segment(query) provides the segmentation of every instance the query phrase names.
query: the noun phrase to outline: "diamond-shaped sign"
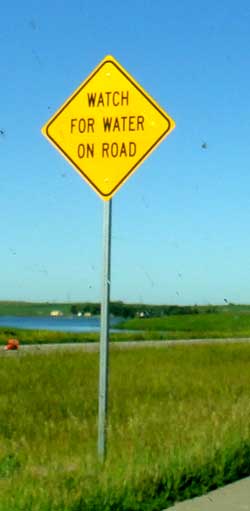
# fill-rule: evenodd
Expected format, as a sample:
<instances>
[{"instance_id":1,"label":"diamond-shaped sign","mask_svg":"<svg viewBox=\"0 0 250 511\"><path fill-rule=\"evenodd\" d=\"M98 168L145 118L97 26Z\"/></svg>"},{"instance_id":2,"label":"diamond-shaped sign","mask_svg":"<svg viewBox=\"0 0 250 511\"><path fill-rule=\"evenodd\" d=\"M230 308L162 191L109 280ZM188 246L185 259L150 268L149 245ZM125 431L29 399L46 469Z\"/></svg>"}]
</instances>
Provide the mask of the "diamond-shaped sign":
<instances>
[{"instance_id":1,"label":"diamond-shaped sign","mask_svg":"<svg viewBox=\"0 0 250 511\"><path fill-rule=\"evenodd\" d=\"M176 125L170 117L145 91L112 56L107 56L43 127L42 132L88 182L103 199L109 200L127 179L150 153L172 130Z\"/></svg>"}]
</instances>

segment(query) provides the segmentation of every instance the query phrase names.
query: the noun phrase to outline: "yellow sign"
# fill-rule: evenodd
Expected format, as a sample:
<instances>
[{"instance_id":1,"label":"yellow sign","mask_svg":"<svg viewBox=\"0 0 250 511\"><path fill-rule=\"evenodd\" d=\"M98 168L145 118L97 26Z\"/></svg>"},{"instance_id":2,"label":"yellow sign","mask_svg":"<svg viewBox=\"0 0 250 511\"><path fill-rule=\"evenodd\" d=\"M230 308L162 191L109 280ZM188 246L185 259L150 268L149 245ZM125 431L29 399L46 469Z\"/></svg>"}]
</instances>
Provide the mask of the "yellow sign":
<instances>
[{"instance_id":1,"label":"yellow sign","mask_svg":"<svg viewBox=\"0 0 250 511\"><path fill-rule=\"evenodd\" d=\"M172 130L176 125L170 117L144 90L112 56L107 56L43 127L41 131L88 182L103 199L109 200L127 179L150 153Z\"/></svg>"}]
</instances>

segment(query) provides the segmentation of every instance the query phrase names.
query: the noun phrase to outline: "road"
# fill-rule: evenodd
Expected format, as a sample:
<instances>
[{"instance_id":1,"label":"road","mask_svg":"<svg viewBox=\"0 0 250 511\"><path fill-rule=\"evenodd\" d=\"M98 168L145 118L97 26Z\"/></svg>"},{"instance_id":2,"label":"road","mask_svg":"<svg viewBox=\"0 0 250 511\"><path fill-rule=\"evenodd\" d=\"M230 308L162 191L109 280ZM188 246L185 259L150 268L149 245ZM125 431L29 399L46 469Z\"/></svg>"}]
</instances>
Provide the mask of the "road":
<instances>
[{"instance_id":1,"label":"road","mask_svg":"<svg viewBox=\"0 0 250 511\"><path fill-rule=\"evenodd\" d=\"M188 500L177 504L164 511L250 511L250 477L249 477L211 492L204 496Z\"/></svg>"}]
</instances>

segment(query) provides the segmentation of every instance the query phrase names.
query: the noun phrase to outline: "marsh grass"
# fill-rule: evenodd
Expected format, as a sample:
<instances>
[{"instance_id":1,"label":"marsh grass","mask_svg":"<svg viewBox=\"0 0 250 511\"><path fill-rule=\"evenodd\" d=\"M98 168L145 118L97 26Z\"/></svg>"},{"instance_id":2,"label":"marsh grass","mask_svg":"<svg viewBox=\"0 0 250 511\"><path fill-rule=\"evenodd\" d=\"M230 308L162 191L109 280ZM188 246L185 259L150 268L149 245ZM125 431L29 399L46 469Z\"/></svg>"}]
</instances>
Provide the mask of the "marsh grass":
<instances>
[{"instance_id":1,"label":"marsh grass","mask_svg":"<svg viewBox=\"0 0 250 511\"><path fill-rule=\"evenodd\" d=\"M54 353L46 355L5 356L1 358L0 373L0 511L84 511L133 511L160 510L177 500L196 495L225 483L250 474L250 348L248 344L221 346L202 346L131 350L124 352L112 351L110 357L110 387L108 441L108 455L104 468L99 465L96 454L98 395L98 355L93 353Z\"/></svg>"},{"instance_id":2,"label":"marsh grass","mask_svg":"<svg viewBox=\"0 0 250 511\"><path fill-rule=\"evenodd\" d=\"M146 318L140 319L136 318L125 321L117 325L117 328L136 331L137 330L142 331L142 330L156 334L158 332L164 332L166 338L173 339L218 338L235 337L250 337L250 313L240 310L236 312L232 311L206 314L175 315L158 318Z\"/></svg>"},{"instance_id":3,"label":"marsh grass","mask_svg":"<svg viewBox=\"0 0 250 511\"><path fill-rule=\"evenodd\" d=\"M67 332L63 332L40 330L30 330L2 327L0 330L0 345L5 345L10 337L17 337L21 344L22 345L45 344L78 343L95 342L99 342L100 334L96 332L85 332L81 333ZM142 331L134 332L128 332L124 331L124 332L111 333L110 338L111 342L118 342L134 340L148 340L152 339L152 332L150 331L140 332ZM165 332L155 332L155 338L160 340L166 338Z\"/></svg>"},{"instance_id":4,"label":"marsh grass","mask_svg":"<svg viewBox=\"0 0 250 511\"><path fill-rule=\"evenodd\" d=\"M29 345L34 344L49 344L62 343L89 342L97 342L99 339L99 334L93 332L85 333L63 332L52 331L46 330L40 330L22 329L6 327L0 327L0 345L4 345L10 337L17 337L21 344Z\"/></svg>"}]
</instances>

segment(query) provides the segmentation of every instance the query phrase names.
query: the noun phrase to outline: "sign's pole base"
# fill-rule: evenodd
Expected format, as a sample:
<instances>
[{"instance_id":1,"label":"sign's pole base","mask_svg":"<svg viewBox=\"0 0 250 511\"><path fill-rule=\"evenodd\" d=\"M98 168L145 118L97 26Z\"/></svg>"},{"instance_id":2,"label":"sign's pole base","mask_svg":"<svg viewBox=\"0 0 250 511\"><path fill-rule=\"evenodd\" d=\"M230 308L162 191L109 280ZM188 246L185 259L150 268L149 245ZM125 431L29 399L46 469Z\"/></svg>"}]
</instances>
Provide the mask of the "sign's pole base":
<instances>
[{"instance_id":1,"label":"sign's pole base","mask_svg":"<svg viewBox=\"0 0 250 511\"><path fill-rule=\"evenodd\" d=\"M107 445L107 421L108 399L108 373L109 351L109 311L110 289L111 244L111 230L112 208L112 200L104 201L103 237L103 248L104 252L103 267L103 284L101 310L100 352L99 373L99 401L98 424L98 454L100 462L104 462L106 455Z\"/></svg>"}]
</instances>

